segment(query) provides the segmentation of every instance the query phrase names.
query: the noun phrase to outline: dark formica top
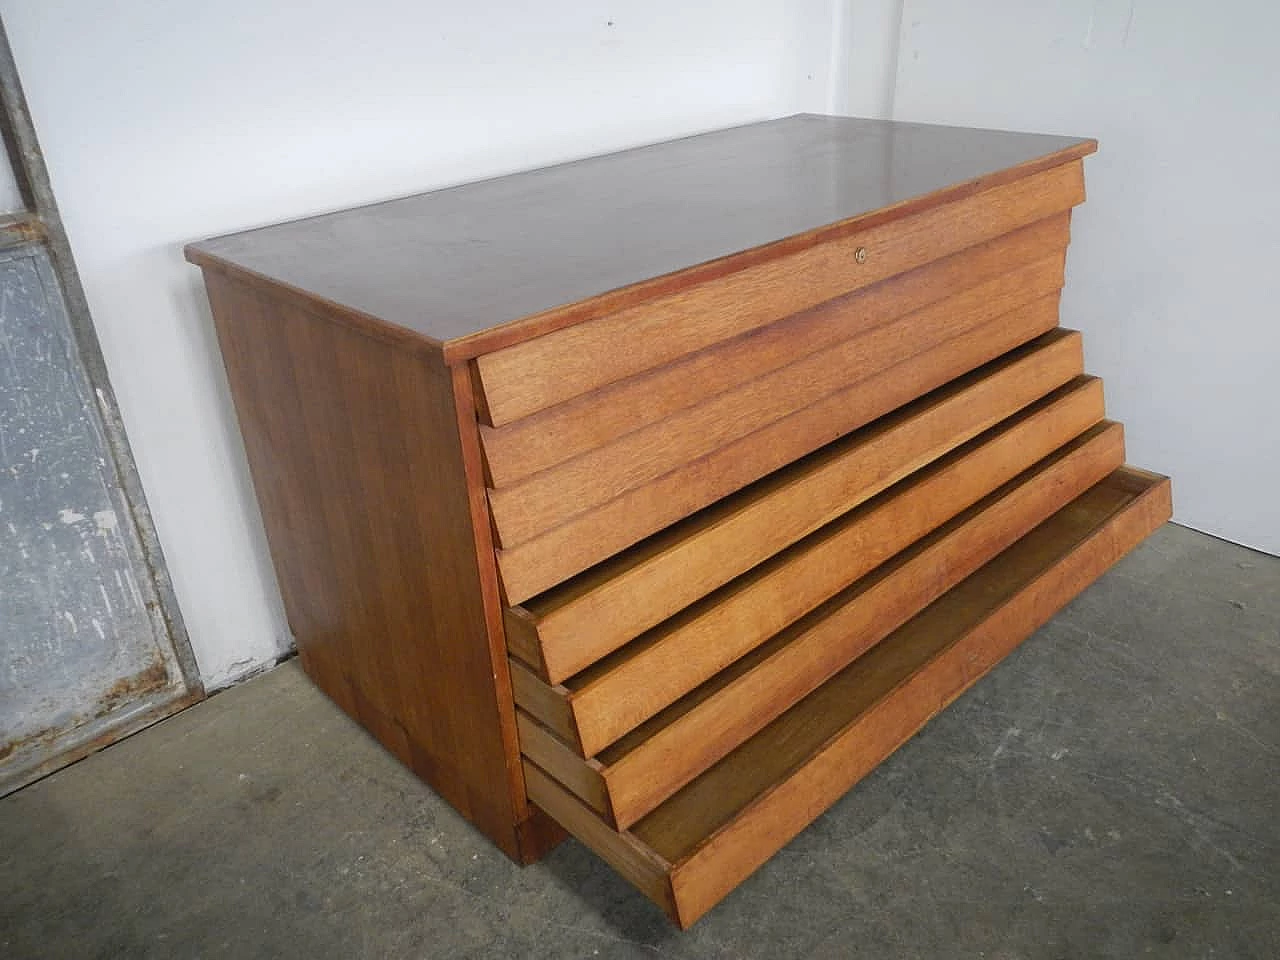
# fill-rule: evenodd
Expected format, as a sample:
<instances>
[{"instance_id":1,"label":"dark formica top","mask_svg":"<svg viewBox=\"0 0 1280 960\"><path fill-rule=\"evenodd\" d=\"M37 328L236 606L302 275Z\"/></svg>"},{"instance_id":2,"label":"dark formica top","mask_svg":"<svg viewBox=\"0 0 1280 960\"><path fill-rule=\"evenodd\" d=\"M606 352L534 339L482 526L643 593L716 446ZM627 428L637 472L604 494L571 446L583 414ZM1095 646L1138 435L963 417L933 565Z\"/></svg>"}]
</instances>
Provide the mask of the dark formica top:
<instances>
[{"instance_id":1,"label":"dark formica top","mask_svg":"<svg viewBox=\"0 0 1280 960\"><path fill-rule=\"evenodd\" d=\"M693 136L211 239L187 246L187 258L196 264L259 276L356 314L397 325L443 346L447 358L473 355L512 337L487 337L495 328L532 315L891 208L905 213L945 201L976 182L993 184L1090 154L1095 141L1065 137L811 115L799 115Z\"/></svg>"}]
</instances>

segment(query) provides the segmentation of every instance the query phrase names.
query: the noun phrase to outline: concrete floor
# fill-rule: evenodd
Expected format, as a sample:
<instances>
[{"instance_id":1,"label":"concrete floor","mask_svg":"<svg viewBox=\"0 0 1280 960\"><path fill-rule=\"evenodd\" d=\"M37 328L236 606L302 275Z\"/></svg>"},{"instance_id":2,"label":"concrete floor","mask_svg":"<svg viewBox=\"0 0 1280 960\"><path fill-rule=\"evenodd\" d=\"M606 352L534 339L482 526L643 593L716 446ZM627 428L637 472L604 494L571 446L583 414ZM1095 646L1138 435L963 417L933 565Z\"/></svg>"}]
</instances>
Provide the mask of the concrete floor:
<instances>
[{"instance_id":1,"label":"concrete floor","mask_svg":"<svg viewBox=\"0 0 1280 960\"><path fill-rule=\"evenodd\" d=\"M570 840L532 868L516 868L313 689L293 663L246 683L0 802L0 957L178 957L743 957L992 958L1280 957L1280 561L1169 525L1079 599L686 934L682 934L587 850Z\"/></svg>"}]
</instances>

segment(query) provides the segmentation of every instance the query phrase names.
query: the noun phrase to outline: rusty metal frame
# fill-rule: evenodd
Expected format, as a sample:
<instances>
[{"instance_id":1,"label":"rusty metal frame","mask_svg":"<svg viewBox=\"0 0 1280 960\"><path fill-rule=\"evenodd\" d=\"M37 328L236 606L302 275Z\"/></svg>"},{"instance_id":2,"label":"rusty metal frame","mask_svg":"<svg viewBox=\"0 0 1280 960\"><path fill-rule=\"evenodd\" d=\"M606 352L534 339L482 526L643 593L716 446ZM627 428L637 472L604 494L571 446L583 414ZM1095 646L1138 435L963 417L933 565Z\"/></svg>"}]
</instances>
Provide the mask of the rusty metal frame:
<instances>
[{"instance_id":1,"label":"rusty metal frame","mask_svg":"<svg viewBox=\"0 0 1280 960\"><path fill-rule=\"evenodd\" d=\"M203 698L205 694L183 620L111 385L100 345L54 196L3 23L0 21L0 131L26 211L0 217L0 250L39 242L47 250L64 301L78 359L92 391L119 487L112 494L133 524L134 564L154 593L147 604L155 630L169 644L181 674L181 688L170 687L68 733L55 755L0 776L0 796L132 733Z\"/></svg>"}]
</instances>

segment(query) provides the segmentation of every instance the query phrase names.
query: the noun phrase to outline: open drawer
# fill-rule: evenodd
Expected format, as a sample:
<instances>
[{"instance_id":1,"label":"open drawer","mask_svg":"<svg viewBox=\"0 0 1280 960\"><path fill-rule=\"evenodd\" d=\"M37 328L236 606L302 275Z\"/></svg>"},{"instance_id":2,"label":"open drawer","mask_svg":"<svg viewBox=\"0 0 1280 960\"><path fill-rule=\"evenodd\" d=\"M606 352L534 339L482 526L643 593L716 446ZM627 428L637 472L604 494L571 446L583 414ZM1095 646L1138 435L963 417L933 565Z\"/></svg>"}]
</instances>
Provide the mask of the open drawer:
<instances>
[{"instance_id":1,"label":"open drawer","mask_svg":"<svg viewBox=\"0 0 1280 960\"><path fill-rule=\"evenodd\" d=\"M509 652L548 684L559 684L911 474L945 457L1000 423L1007 438L983 454L958 457L974 463L986 460L989 470L967 468L969 482L952 491L949 480L933 485L939 496L953 499L973 487L979 488L957 511L1103 418L1102 382L1083 377L1083 352L1079 333L1057 329L938 389L615 556L574 579L506 611L506 635ZM998 480L989 477L1001 469L1007 470Z\"/></svg>"},{"instance_id":2,"label":"open drawer","mask_svg":"<svg viewBox=\"0 0 1280 960\"><path fill-rule=\"evenodd\" d=\"M1171 515L1168 479L1126 467L1112 472L921 611L710 768L626 829L616 829L553 775L526 758L525 771L529 798L616 868L683 927L688 927L929 720Z\"/></svg>"},{"instance_id":3,"label":"open drawer","mask_svg":"<svg viewBox=\"0 0 1280 960\"><path fill-rule=\"evenodd\" d=\"M612 669L569 694L588 692L585 701L565 704L579 724L565 731L559 711L546 709L544 698L524 698L517 712L522 752L619 827L630 826L939 597L1123 464L1123 431L1118 423L1104 421L1088 430L854 582L790 625L786 625L654 715L597 750L601 730L608 731L674 683L658 665L647 664L649 647L623 661L636 669ZM724 660L753 636L738 627L700 640ZM864 548L824 565L851 578L877 561L877 552ZM694 649L675 658L682 665L707 656ZM907 510L925 516L929 510L907 495ZM892 550L897 539L873 533L870 539ZM852 514L851 520L882 514L875 507ZM801 567L802 579L821 581L822 577ZM908 492L928 491L928 484L912 483ZM915 533L890 511L894 524ZM892 506L905 501L900 495L886 500ZM522 688L537 681L520 677ZM523 669L513 663L514 676ZM543 697L557 695L553 687Z\"/></svg>"}]
</instances>

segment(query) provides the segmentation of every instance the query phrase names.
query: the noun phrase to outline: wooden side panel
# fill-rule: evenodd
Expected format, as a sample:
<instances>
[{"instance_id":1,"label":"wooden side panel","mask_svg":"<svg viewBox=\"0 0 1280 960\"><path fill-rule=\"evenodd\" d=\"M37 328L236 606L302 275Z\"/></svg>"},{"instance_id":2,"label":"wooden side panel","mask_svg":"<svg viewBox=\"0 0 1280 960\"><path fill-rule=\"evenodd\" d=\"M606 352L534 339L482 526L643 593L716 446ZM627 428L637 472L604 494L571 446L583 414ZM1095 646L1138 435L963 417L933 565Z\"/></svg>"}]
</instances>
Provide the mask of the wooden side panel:
<instances>
[{"instance_id":1,"label":"wooden side panel","mask_svg":"<svg viewBox=\"0 0 1280 960\"><path fill-rule=\"evenodd\" d=\"M520 755L513 686L506 649L503 611L489 511L484 485L482 457L469 370L465 364L448 367L453 400L453 407L462 457L463 477L477 564L486 638L499 725L507 767L507 778L516 814L517 860L524 864L535 862L565 838L565 831L544 813L528 803Z\"/></svg>"},{"instance_id":2,"label":"wooden side panel","mask_svg":"<svg viewBox=\"0 0 1280 960\"><path fill-rule=\"evenodd\" d=\"M548 676L545 662L542 655L542 643L539 634L537 619L525 607L505 607L504 614L508 649L512 657L531 667L542 677Z\"/></svg>"},{"instance_id":3,"label":"wooden side panel","mask_svg":"<svg viewBox=\"0 0 1280 960\"><path fill-rule=\"evenodd\" d=\"M785 318L748 335L735 338L646 373L623 380L499 428L480 426L490 487L504 487L669 416L682 409L883 324L993 280L1020 267L1060 254L1069 240L1069 214L1059 214L1012 233Z\"/></svg>"},{"instance_id":4,"label":"wooden side panel","mask_svg":"<svg viewBox=\"0 0 1280 960\"><path fill-rule=\"evenodd\" d=\"M1053 329L1058 323L1058 297L1054 295L1017 310L854 384L765 427L573 519L520 546L499 552L499 567L508 603L518 603L559 583L724 496L965 373Z\"/></svg>"},{"instance_id":5,"label":"wooden side panel","mask_svg":"<svg viewBox=\"0 0 1280 960\"><path fill-rule=\"evenodd\" d=\"M678 915L670 883L671 865L647 847L625 833L614 831L536 765L526 761L524 765L530 798L573 835L599 855L646 896L661 907L672 920L678 922Z\"/></svg>"},{"instance_id":6,"label":"wooden side panel","mask_svg":"<svg viewBox=\"0 0 1280 960\"><path fill-rule=\"evenodd\" d=\"M1069 209L1084 200L1083 165L1077 160L927 211L868 228L609 315L590 320L477 358L478 379L489 426L499 426L823 302Z\"/></svg>"},{"instance_id":7,"label":"wooden side panel","mask_svg":"<svg viewBox=\"0 0 1280 960\"><path fill-rule=\"evenodd\" d=\"M580 758L571 748L523 710L517 710L517 720L522 753L600 813L607 820L613 822L609 796L597 762Z\"/></svg>"},{"instance_id":8,"label":"wooden side panel","mask_svg":"<svg viewBox=\"0 0 1280 960\"><path fill-rule=\"evenodd\" d=\"M303 666L316 683L507 853L517 859L533 854L528 837L554 842L555 830L525 826L530 819L516 746L514 710L494 679L505 670L492 567L482 574L487 552L477 540L478 447L468 452L459 427L471 414L455 406L455 376L436 358L376 339L210 270L206 283L274 563Z\"/></svg>"},{"instance_id":9,"label":"wooden side panel","mask_svg":"<svg viewBox=\"0 0 1280 960\"><path fill-rule=\"evenodd\" d=\"M509 662L515 700L521 707L562 740L571 745L581 754L581 745L578 740L572 711L569 705L570 691L561 685L548 684L539 677L523 662L513 658Z\"/></svg>"}]
</instances>

